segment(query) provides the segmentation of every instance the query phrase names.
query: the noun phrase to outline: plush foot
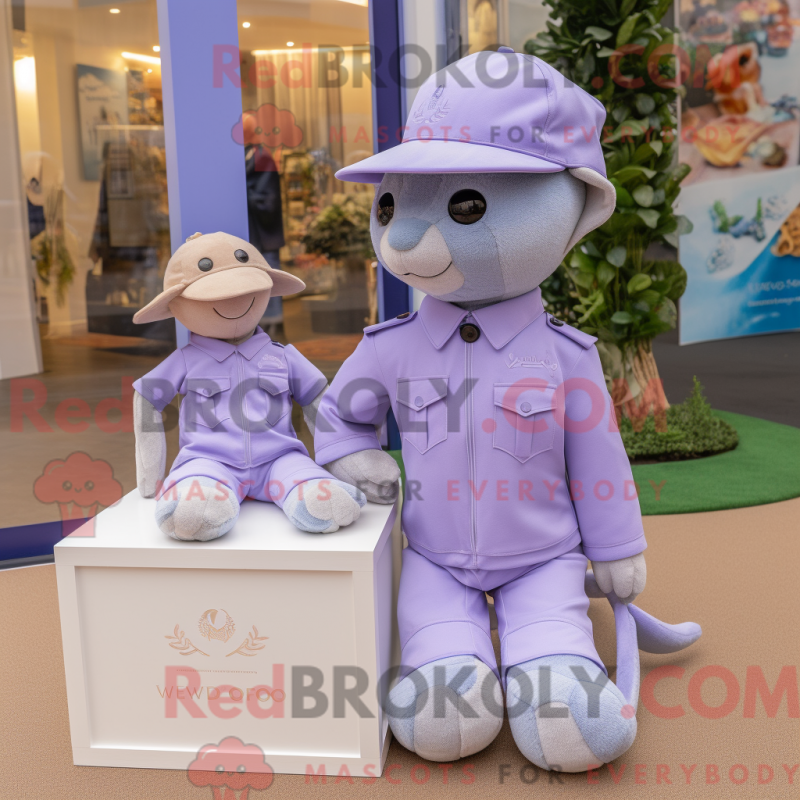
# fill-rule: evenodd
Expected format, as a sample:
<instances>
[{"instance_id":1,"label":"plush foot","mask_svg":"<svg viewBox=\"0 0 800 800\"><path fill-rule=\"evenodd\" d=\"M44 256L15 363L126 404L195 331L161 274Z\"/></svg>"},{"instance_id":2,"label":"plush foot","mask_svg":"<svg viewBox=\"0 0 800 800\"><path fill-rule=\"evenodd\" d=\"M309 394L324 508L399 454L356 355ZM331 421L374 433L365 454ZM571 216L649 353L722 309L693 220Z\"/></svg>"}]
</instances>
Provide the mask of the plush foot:
<instances>
[{"instance_id":1,"label":"plush foot","mask_svg":"<svg viewBox=\"0 0 800 800\"><path fill-rule=\"evenodd\" d=\"M173 539L184 540L208 541L218 538L226 533L233 527L239 514L239 502L231 490L219 486L217 481L206 477L190 477L179 481L173 489L167 489L156 504L156 521L162 531Z\"/></svg>"},{"instance_id":2,"label":"plush foot","mask_svg":"<svg viewBox=\"0 0 800 800\"><path fill-rule=\"evenodd\" d=\"M366 498L360 490L344 482L332 479L319 479L307 481L295 487L289 494L283 506L284 512L291 522L301 530L318 533L329 533L337 531L341 527L349 525L359 518L361 509L366 503Z\"/></svg>"},{"instance_id":3,"label":"plush foot","mask_svg":"<svg viewBox=\"0 0 800 800\"><path fill-rule=\"evenodd\" d=\"M403 746L425 759L440 762L449 762L475 753L487 747L498 735L503 722L502 690L494 672L480 660L471 655L445 658L424 665L400 681L389 694L387 709L390 725L395 736Z\"/></svg>"},{"instance_id":4,"label":"plush foot","mask_svg":"<svg viewBox=\"0 0 800 800\"><path fill-rule=\"evenodd\" d=\"M506 700L513 737L524 756L542 769L569 772L581 772L616 759L632 745L636 732L635 710L627 704L621 692L590 659L576 656L556 655L532 660L511 668L508 675Z\"/></svg>"}]
</instances>

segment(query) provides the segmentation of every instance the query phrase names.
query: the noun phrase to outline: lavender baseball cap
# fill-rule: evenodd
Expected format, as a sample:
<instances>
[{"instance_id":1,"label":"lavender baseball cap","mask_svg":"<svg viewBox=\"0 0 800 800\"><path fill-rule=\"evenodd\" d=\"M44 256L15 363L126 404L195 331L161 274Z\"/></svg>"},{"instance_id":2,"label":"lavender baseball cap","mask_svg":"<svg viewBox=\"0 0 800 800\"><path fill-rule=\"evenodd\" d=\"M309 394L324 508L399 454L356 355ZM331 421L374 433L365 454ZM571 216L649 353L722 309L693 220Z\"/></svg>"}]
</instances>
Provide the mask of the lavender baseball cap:
<instances>
[{"instance_id":1,"label":"lavender baseball cap","mask_svg":"<svg viewBox=\"0 0 800 800\"><path fill-rule=\"evenodd\" d=\"M587 184L587 201L580 227L585 232L599 226L612 214L616 201L615 189L607 179L600 138L606 117L604 105L540 59L502 47L496 52L484 51L467 56L430 77L420 89L411 108L401 144L337 171L336 177L345 181L380 183L386 173L415 173L558 172L566 169Z\"/></svg>"}]
</instances>

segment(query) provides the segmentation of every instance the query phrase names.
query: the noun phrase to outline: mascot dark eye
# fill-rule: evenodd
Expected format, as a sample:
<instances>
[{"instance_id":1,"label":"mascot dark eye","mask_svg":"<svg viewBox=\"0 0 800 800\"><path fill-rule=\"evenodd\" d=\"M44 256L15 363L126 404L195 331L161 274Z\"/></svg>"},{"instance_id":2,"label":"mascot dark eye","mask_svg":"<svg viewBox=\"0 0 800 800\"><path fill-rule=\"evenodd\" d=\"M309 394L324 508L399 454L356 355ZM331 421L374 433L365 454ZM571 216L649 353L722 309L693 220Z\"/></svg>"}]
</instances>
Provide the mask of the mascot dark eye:
<instances>
[{"instance_id":1,"label":"mascot dark eye","mask_svg":"<svg viewBox=\"0 0 800 800\"><path fill-rule=\"evenodd\" d=\"M249 261L249 256L247 252L241 249L237 249L234 254L235 258L241 263L245 263Z\"/></svg>"},{"instance_id":2,"label":"mascot dark eye","mask_svg":"<svg viewBox=\"0 0 800 800\"><path fill-rule=\"evenodd\" d=\"M380 225L385 226L389 224L394 214L394 199L392 193L384 193L379 200L378 205L377 217Z\"/></svg>"},{"instance_id":3,"label":"mascot dark eye","mask_svg":"<svg viewBox=\"0 0 800 800\"><path fill-rule=\"evenodd\" d=\"M484 216L487 206L485 199L478 191L470 189L467 189L456 192L450 199L448 208L450 216L454 221L460 224L467 225L472 224L478 221Z\"/></svg>"}]
</instances>

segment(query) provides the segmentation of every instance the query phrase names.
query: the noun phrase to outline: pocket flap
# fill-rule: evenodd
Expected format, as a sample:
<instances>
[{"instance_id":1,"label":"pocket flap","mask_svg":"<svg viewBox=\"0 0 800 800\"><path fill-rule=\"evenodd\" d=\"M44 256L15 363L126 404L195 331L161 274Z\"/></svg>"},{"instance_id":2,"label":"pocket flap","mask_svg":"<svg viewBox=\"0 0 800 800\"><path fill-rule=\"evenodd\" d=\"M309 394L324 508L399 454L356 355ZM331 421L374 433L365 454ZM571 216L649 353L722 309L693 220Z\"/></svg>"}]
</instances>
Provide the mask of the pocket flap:
<instances>
[{"instance_id":1,"label":"pocket flap","mask_svg":"<svg viewBox=\"0 0 800 800\"><path fill-rule=\"evenodd\" d=\"M398 402L414 410L421 410L433 403L446 397L447 393L447 377L431 377L429 378L421 378L399 379L397 385L397 393L396 398Z\"/></svg>"},{"instance_id":2,"label":"pocket flap","mask_svg":"<svg viewBox=\"0 0 800 800\"><path fill-rule=\"evenodd\" d=\"M523 384L494 384L494 401L495 405L524 417L528 417L536 413L552 410L555 406L554 394L556 386L552 384L542 385L532 384L527 386Z\"/></svg>"},{"instance_id":3,"label":"pocket flap","mask_svg":"<svg viewBox=\"0 0 800 800\"><path fill-rule=\"evenodd\" d=\"M192 378L187 381L187 389L205 397L210 397L230 389L230 377L209 377L207 378Z\"/></svg>"},{"instance_id":4,"label":"pocket flap","mask_svg":"<svg viewBox=\"0 0 800 800\"><path fill-rule=\"evenodd\" d=\"M274 396L285 392L289 390L288 377L284 374L273 372L259 372L258 377L259 387L265 390Z\"/></svg>"}]
</instances>

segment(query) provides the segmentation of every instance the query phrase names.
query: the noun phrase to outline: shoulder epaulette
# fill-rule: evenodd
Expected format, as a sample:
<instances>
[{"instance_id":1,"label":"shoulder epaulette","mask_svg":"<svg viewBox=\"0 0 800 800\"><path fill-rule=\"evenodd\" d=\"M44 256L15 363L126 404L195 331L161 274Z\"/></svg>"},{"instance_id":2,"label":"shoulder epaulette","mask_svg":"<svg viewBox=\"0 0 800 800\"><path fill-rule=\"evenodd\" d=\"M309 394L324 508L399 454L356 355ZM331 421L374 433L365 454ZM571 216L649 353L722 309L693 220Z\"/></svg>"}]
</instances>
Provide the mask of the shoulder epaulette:
<instances>
[{"instance_id":1,"label":"shoulder epaulette","mask_svg":"<svg viewBox=\"0 0 800 800\"><path fill-rule=\"evenodd\" d=\"M366 327L364 330L364 335L369 335L381 330L387 329L394 326L403 324L412 320L417 316L417 311L412 312L406 312L396 317L374 325Z\"/></svg>"},{"instance_id":2,"label":"shoulder epaulette","mask_svg":"<svg viewBox=\"0 0 800 800\"><path fill-rule=\"evenodd\" d=\"M577 329L548 314L547 321L548 325L554 330L571 339L585 349L590 349L597 340L597 338Z\"/></svg>"}]
</instances>

